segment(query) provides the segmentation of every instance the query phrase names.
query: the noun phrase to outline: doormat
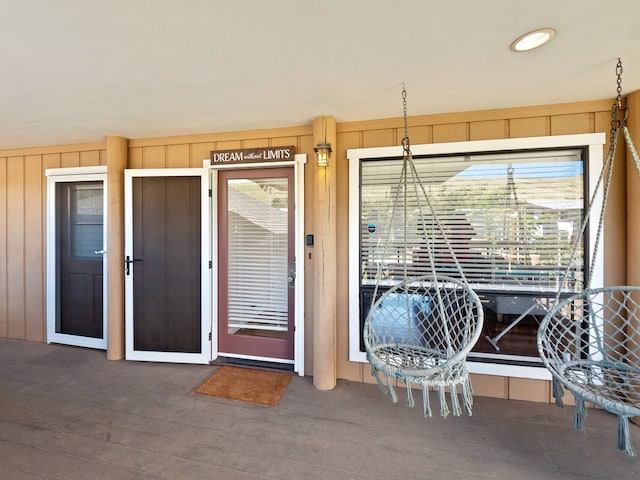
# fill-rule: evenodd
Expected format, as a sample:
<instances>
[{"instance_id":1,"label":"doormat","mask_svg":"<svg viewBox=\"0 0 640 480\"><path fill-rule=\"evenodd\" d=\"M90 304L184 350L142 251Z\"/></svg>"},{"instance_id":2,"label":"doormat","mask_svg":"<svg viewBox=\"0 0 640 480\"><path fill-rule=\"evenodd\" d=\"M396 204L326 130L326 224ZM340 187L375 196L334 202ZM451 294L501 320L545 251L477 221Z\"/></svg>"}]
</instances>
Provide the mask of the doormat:
<instances>
[{"instance_id":1,"label":"doormat","mask_svg":"<svg viewBox=\"0 0 640 480\"><path fill-rule=\"evenodd\" d=\"M291 379L291 374L239 367L223 366L217 371L196 390L197 393L274 406L278 405L280 399Z\"/></svg>"}]
</instances>

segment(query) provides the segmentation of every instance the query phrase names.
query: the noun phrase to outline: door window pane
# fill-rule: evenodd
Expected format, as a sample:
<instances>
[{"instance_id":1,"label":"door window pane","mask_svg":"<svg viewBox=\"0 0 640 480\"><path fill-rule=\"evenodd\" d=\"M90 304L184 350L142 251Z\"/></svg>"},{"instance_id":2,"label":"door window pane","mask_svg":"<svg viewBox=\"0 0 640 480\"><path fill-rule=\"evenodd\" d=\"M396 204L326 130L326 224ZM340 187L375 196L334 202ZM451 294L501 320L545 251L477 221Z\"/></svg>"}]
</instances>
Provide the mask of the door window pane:
<instances>
[{"instance_id":1,"label":"door window pane","mask_svg":"<svg viewBox=\"0 0 640 480\"><path fill-rule=\"evenodd\" d=\"M103 249L103 189L93 185L73 185L70 191L69 207L70 213L70 252L72 257L95 257L99 254L94 253Z\"/></svg>"},{"instance_id":2,"label":"door window pane","mask_svg":"<svg viewBox=\"0 0 640 480\"><path fill-rule=\"evenodd\" d=\"M288 257L288 178L269 178L265 179L229 179L227 184L228 206L228 334L233 334L287 338L288 324L288 292L287 279Z\"/></svg>"}]
</instances>

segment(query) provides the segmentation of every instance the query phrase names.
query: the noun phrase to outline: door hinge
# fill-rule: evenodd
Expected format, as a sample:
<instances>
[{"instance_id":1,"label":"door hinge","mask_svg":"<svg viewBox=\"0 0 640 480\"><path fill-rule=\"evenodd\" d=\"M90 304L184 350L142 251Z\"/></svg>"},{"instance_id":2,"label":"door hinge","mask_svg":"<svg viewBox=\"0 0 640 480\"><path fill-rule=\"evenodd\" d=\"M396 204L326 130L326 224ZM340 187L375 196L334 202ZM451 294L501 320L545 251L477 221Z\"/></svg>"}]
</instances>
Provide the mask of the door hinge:
<instances>
[{"instance_id":1,"label":"door hinge","mask_svg":"<svg viewBox=\"0 0 640 480\"><path fill-rule=\"evenodd\" d=\"M208 266L209 264L209 269L212 269L212 262L210 259Z\"/></svg>"},{"instance_id":2,"label":"door hinge","mask_svg":"<svg viewBox=\"0 0 640 480\"><path fill-rule=\"evenodd\" d=\"M208 338L210 342L212 339L212 332L209 332Z\"/></svg>"},{"instance_id":3,"label":"door hinge","mask_svg":"<svg viewBox=\"0 0 640 480\"><path fill-rule=\"evenodd\" d=\"M208 196L211 197L212 197L212 189L209 189L208 192Z\"/></svg>"}]
</instances>

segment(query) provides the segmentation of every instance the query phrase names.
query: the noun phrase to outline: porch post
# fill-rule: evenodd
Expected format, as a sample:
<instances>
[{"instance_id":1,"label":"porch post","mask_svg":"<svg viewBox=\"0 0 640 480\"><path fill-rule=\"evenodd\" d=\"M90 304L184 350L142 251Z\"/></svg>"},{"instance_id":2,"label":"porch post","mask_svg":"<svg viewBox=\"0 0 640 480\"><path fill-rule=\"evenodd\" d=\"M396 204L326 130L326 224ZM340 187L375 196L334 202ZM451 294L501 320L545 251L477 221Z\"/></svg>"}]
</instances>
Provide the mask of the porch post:
<instances>
[{"instance_id":1,"label":"porch post","mask_svg":"<svg viewBox=\"0 0 640 480\"><path fill-rule=\"evenodd\" d=\"M107 169L107 271L108 275L107 294L108 310L107 329L107 359L112 360L123 359L125 354L124 331L125 324L124 311L124 237L124 171L128 164L128 139L117 136L107 136L106 145Z\"/></svg>"},{"instance_id":2,"label":"porch post","mask_svg":"<svg viewBox=\"0 0 640 480\"><path fill-rule=\"evenodd\" d=\"M640 285L640 243L637 239L640 235L640 174L627 147L626 161L627 217L627 285ZM627 119L627 127L636 149L640 149L640 90L633 92L627 96L627 105L629 109L629 115ZM640 344L639 325L629 333L636 336L635 341ZM640 417L633 417L632 421L640 425Z\"/></svg>"},{"instance_id":3,"label":"porch post","mask_svg":"<svg viewBox=\"0 0 640 480\"><path fill-rule=\"evenodd\" d=\"M313 159L315 171L314 234L314 300L313 313L314 317L313 332L313 385L320 390L330 390L336 386L336 310L337 300L336 287L337 273L336 217L336 122L334 117L323 116L313 120L313 137L314 145L323 142L331 144L334 152L330 154L327 167L317 167L316 157Z\"/></svg>"}]
</instances>

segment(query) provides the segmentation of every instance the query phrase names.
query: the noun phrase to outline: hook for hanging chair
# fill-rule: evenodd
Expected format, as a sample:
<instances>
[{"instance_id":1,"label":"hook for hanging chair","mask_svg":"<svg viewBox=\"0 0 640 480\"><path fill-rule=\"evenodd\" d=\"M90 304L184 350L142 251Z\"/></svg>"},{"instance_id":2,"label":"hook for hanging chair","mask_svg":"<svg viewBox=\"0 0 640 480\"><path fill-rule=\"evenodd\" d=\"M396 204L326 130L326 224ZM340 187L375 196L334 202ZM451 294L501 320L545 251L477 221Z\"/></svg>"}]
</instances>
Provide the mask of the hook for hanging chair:
<instances>
[{"instance_id":1,"label":"hook for hanging chair","mask_svg":"<svg viewBox=\"0 0 640 480\"><path fill-rule=\"evenodd\" d=\"M411 154L410 149L410 141L408 136L404 136L401 141L403 149L405 156L409 155Z\"/></svg>"},{"instance_id":2,"label":"hook for hanging chair","mask_svg":"<svg viewBox=\"0 0 640 480\"><path fill-rule=\"evenodd\" d=\"M626 122L628 115L629 110L628 106L620 106L617 102L613 104L612 113L612 129L615 129L617 127L622 127L626 126Z\"/></svg>"}]
</instances>

